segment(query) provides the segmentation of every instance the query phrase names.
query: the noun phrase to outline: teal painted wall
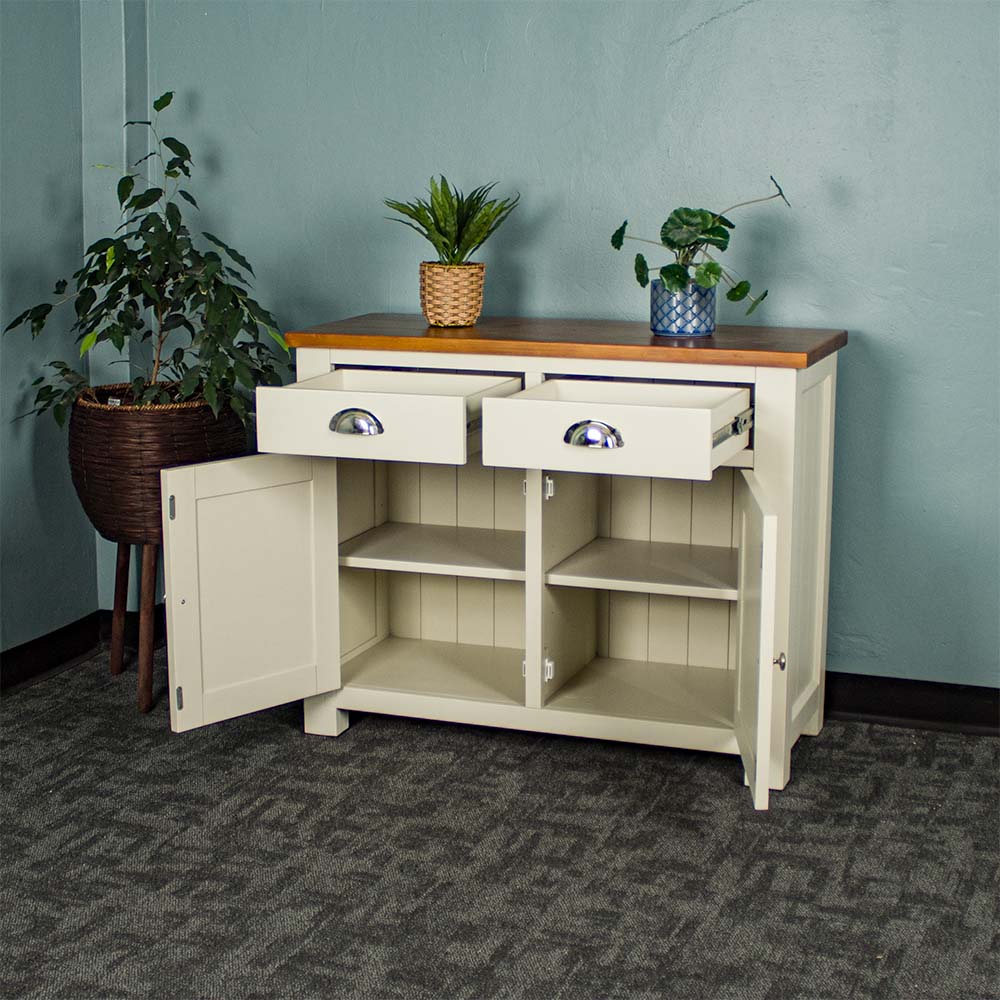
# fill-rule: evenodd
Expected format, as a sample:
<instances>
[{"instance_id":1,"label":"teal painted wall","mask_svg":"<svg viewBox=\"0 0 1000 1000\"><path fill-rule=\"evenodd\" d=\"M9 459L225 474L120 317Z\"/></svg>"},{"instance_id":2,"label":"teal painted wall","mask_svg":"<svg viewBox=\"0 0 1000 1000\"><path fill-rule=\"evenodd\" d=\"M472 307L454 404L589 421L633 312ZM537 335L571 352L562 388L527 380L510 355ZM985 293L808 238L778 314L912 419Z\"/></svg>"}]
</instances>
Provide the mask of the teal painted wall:
<instances>
[{"instance_id":1,"label":"teal painted wall","mask_svg":"<svg viewBox=\"0 0 1000 1000\"><path fill-rule=\"evenodd\" d=\"M80 20L76 2L8 2L0 3L0 289L0 317L4 326L17 312L50 296L55 279L77 269L82 247ZM92 613L97 605L96 569L93 533L80 508L69 479L65 435L51 418L13 420L31 406L29 385L49 359L75 355L67 320L53 320L44 336L33 343L23 330L0 337L0 648L7 649Z\"/></svg>"},{"instance_id":2,"label":"teal painted wall","mask_svg":"<svg viewBox=\"0 0 1000 1000\"><path fill-rule=\"evenodd\" d=\"M417 311L417 262L426 254L419 236L383 220L382 198L414 196L438 170L466 187L496 178L523 203L481 255L488 265L486 312L644 319L648 304L607 238L626 215L636 231L655 235L666 212L679 203L716 207L767 192L770 172L782 180L794 209L770 205L740 213L730 261L772 293L754 319L763 324L847 327L852 341L841 357L828 659L834 670L988 685L1000 683L998 472L998 122L1000 7L994 3L506 3L306 3L184 4L152 0L149 11L151 93L177 88L176 128L199 158L196 188L207 225L248 253L260 276L258 291L288 328L365 311ZM723 320L737 320L737 307L723 305Z\"/></svg>"},{"instance_id":3,"label":"teal painted wall","mask_svg":"<svg viewBox=\"0 0 1000 1000\"><path fill-rule=\"evenodd\" d=\"M178 91L168 122L199 160L192 188L203 205L203 225L246 252L259 274L258 293L287 329L368 310L415 311L422 242L412 232L384 221L383 196L411 197L439 170L466 187L491 179L522 193L522 205L481 255L488 265L486 312L642 319L648 307L625 258L608 248L609 233L627 215L635 231L655 235L667 210L680 203L716 206L767 192L769 172L782 179L794 209L769 205L742 212L729 261L772 293L754 320L766 324L847 327L852 341L841 357L830 613L830 667L835 670L996 686L1000 681L1000 604L998 274L1000 164L1000 7L994 3L845 2L531 3L335 3L313 2L183 3L148 0L148 92ZM103 54L84 49L84 81L90 72ZM723 305L723 321L739 319L737 307Z\"/></svg>"}]
</instances>

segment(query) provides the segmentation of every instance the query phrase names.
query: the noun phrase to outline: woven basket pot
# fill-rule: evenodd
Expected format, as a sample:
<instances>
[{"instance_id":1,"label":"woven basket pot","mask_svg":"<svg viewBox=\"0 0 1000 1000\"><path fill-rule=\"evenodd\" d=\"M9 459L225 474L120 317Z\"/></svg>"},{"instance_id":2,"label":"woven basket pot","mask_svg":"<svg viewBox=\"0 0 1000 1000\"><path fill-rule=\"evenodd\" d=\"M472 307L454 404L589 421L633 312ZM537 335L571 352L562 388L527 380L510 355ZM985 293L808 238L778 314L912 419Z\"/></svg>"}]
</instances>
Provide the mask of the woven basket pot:
<instances>
[{"instance_id":1,"label":"woven basket pot","mask_svg":"<svg viewBox=\"0 0 1000 1000\"><path fill-rule=\"evenodd\" d=\"M485 270L485 263L469 263L450 265L424 261L420 265L420 301L423 314L431 326L450 327L473 326L481 313Z\"/></svg>"},{"instance_id":2,"label":"woven basket pot","mask_svg":"<svg viewBox=\"0 0 1000 1000\"><path fill-rule=\"evenodd\" d=\"M72 481L86 514L100 534L110 541L134 544L159 543L162 539L160 484L160 472L163 468L236 456L247 452L246 431L241 421L228 408L217 420L206 402L186 402L148 406L108 405L108 399L128 394L128 383L95 387L90 395L79 397L72 408L69 430L69 457Z\"/></svg>"}]
</instances>

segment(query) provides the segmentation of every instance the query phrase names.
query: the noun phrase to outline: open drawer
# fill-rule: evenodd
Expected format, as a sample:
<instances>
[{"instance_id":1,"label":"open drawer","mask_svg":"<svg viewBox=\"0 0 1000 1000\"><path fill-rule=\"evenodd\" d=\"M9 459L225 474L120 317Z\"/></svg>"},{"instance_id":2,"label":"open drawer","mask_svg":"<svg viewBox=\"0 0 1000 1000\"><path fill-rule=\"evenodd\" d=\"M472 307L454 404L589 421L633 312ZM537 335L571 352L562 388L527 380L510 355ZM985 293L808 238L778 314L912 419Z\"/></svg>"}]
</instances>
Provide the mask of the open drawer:
<instances>
[{"instance_id":1,"label":"open drawer","mask_svg":"<svg viewBox=\"0 0 1000 1000\"><path fill-rule=\"evenodd\" d=\"M749 388L740 387L550 379L541 385L503 398L483 401L483 463L494 466L698 480L710 480L714 469L747 447L752 417Z\"/></svg>"},{"instance_id":2,"label":"open drawer","mask_svg":"<svg viewBox=\"0 0 1000 1000\"><path fill-rule=\"evenodd\" d=\"M464 464L468 453L478 449L483 397L508 395L521 389L521 379L488 375L356 369L335 370L285 387L258 387L257 392L258 447L260 452L429 463Z\"/></svg>"}]
</instances>

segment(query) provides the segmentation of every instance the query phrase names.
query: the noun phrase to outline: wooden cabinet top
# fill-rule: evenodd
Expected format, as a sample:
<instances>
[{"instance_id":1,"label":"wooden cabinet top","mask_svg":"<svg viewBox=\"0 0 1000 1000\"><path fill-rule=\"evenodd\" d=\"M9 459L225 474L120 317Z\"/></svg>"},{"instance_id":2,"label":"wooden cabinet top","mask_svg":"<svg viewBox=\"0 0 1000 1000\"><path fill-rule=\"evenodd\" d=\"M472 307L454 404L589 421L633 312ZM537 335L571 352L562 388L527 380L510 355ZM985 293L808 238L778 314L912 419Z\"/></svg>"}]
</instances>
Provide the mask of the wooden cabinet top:
<instances>
[{"instance_id":1,"label":"wooden cabinet top","mask_svg":"<svg viewBox=\"0 0 1000 1000\"><path fill-rule=\"evenodd\" d=\"M847 344L847 334L844 330L720 325L712 337L681 339L654 336L645 322L584 319L553 319L510 317L482 317L474 327L448 328L428 327L422 315L368 314L286 333L286 340L291 347L539 357L755 366L799 369L808 367Z\"/></svg>"}]
</instances>

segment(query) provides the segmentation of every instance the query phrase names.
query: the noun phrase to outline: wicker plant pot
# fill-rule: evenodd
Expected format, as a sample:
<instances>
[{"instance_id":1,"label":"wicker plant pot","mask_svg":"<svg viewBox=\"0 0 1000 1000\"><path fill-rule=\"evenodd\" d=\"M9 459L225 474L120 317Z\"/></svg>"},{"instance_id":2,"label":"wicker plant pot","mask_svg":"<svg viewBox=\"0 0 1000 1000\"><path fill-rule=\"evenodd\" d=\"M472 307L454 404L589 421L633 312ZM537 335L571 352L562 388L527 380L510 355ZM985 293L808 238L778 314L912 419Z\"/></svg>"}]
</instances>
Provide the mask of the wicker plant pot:
<instances>
[{"instance_id":1,"label":"wicker plant pot","mask_svg":"<svg viewBox=\"0 0 1000 1000\"><path fill-rule=\"evenodd\" d=\"M110 541L133 544L159 543L162 538L160 486L160 470L166 467L238 456L247 452L246 432L240 420L228 408L218 420L204 401L147 406L108 406L107 399L126 394L128 383L95 387L92 397L79 397L72 410L69 429L69 456L72 481L85 512L100 534Z\"/></svg>"},{"instance_id":2,"label":"wicker plant pot","mask_svg":"<svg viewBox=\"0 0 1000 1000\"><path fill-rule=\"evenodd\" d=\"M420 301L423 314L431 326L450 327L473 326L481 313L485 270L485 263L470 263L451 265L423 261L420 265Z\"/></svg>"}]
</instances>

